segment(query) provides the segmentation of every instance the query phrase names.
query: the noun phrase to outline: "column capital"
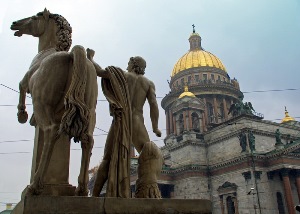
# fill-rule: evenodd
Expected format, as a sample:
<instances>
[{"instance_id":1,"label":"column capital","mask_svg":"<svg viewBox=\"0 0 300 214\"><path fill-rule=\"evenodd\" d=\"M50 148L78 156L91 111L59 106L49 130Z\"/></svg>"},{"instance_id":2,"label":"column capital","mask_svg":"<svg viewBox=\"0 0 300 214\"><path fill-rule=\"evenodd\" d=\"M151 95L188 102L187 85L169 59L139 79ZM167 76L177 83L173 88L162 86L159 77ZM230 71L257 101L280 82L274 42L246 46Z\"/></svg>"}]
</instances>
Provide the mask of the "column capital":
<instances>
[{"instance_id":1,"label":"column capital","mask_svg":"<svg viewBox=\"0 0 300 214\"><path fill-rule=\"evenodd\" d=\"M283 177L285 177L289 176L290 169L285 168L281 168L283 169L280 169L280 172Z\"/></svg>"},{"instance_id":2,"label":"column capital","mask_svg":"<svg viewBox=\"0 0 300 214\"><path fill-rule=\"evenodd\" d=\"M298 179L300 176L300 169L296 169L295 171L295 175Z\"/></svg>"}]
</instances>

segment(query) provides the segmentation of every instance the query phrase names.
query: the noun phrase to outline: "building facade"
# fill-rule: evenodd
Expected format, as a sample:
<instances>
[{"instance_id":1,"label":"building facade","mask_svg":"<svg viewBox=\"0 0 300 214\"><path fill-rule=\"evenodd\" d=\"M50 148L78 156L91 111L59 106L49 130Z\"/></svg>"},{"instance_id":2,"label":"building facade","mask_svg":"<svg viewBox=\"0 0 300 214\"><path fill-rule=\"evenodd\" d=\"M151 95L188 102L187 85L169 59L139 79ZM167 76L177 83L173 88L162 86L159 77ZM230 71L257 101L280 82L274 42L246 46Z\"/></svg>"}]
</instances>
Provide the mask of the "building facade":
<instances>
[{"instance_id":1,"label":"building facade","mask_svg":"<svg viewBox=\"0 0 300 214\"><path fill-rule=\"evenodd\" d=\"M169 83L170 91L163 99L161 103L162 107L165 111L167 136L164 140L165 145L161 149L164 159L164 163L158 183L163 198L190 199L211 199L214 214L295 214L294 206L299 204L300 194L300 125L295 119L289 116L286 109L284 119L279 123L263 120L263 115L256 112L250 102L243 103L243 94L240 90L239 82L235 78L231 79L224 65L216 56L202 48L200 35L194 31L189 38L190 50L177 61L171 74L171 79ZM132 153L131 174L131 183L132 197L134 197L135 187L135 182L137 178L137 158ZM93 172L89 189L93 188Z\"/></svg>"},{"instance_id":2,"label":"building facade","mask_svg":"<svg viewBox=\"0 0 300 214\"><path fill-rule=\"evenodd\" d=\"M162 100L161 105L165 111L167 135L165 139L165 146L161 148L165 161L159 183L163 197L188 199L199 198L212 200L213 206L213 213L228 214L238 213L242 214L253 213L273 214L278 213L295 213L294 206L299 204L300 192L300 143L299 139L300 128L299 123L289 116L287 110L283 121L279 123L263 120L263 115L254 111L251 103L242 103L243 95L236 79L231 79L224 65L216 56L202 48L200 35L194 31L189 38L190 50L177 61L171 74L170 91ZM132 178L133 191L136 174L133 169Z\"/></svg>"}]
</instances>

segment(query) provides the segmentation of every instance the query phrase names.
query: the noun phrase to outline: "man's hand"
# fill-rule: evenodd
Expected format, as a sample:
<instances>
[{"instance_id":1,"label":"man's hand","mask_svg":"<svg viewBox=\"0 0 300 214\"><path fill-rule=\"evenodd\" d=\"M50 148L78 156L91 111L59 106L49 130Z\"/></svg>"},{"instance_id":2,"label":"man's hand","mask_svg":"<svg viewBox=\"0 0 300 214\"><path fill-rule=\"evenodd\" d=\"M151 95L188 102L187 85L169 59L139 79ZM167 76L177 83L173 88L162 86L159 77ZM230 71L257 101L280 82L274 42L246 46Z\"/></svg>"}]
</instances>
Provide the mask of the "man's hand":
<instances>
[{"instance_id":1,"label":"man's hand","mask_svg":"<svg viewBox=\"0 0 300 214\"><path fill-rule=\"evenodd\" d=\"M152 131L155 133L157 137L161 137L161 131L158 129Z\"/></svg>"}]
</instances>

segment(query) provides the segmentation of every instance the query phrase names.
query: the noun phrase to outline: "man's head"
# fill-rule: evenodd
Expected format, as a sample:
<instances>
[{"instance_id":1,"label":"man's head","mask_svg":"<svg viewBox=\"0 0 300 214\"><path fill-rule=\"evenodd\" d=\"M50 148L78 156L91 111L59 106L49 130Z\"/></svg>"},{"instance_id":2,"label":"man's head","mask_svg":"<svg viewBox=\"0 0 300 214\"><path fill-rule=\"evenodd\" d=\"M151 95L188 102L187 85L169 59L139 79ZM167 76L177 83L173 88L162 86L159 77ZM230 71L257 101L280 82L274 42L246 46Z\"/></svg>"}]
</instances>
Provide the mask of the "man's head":
<instances>
[{"instance_id":1,"label":"man's head","mask_svg":"<svg viewBox=\"0 0 300 214\"><path fill-rule=\"evenodd\" d=\"M128 70L130 72L136 72L134 73L143 75L145 74L146 62L142 57L138 56L134 57L131 57L128 63L127 71Z\"/></svg>"}]
</instances>

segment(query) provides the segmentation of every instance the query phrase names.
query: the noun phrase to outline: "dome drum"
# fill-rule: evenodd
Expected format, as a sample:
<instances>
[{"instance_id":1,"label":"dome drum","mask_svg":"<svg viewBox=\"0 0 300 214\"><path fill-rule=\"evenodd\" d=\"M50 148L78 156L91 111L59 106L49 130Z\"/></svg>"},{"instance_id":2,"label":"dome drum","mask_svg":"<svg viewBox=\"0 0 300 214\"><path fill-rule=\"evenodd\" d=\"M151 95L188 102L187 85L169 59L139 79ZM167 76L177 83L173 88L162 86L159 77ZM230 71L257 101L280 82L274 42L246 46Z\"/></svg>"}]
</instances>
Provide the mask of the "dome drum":
<instances>
[{"instance_id":1,"label":"dome drum","mask_svg":"<svg viewBox=\"0 0 300 214\"><path fill-rule=\"evenodd\" d=\"M224 71L220 69L216 68L206 67L201 67L199 68L192 68L188 69L183 72L178 73L172 77L170 82L170 86L183 85L188 82L196 82L200 80L207 80L211 79L213 81L225 81L230 82L230 78L228 74Z\"/></svg>"}]
</instances>

